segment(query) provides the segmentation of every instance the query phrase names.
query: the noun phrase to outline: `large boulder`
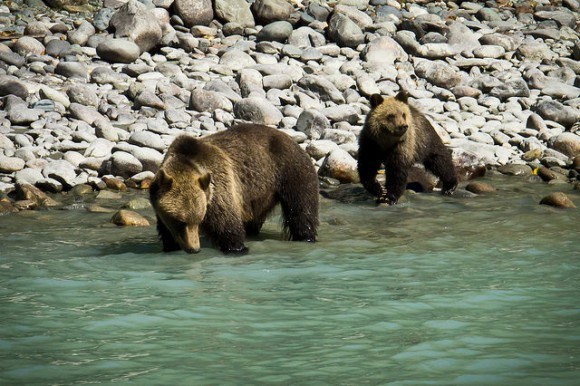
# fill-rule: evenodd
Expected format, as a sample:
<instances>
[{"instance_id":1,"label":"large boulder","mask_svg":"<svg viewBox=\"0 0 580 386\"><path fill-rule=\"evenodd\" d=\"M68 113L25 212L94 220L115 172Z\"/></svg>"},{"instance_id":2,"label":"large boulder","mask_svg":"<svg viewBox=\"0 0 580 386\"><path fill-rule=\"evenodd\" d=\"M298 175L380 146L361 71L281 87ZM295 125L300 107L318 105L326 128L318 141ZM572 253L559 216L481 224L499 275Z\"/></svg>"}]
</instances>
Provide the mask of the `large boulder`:
<instances>
[{"instance_id":1,"label":"large boulder","mask_svg":"<svg viewBox=\"0 0 580 386\"><path fill-rule=\"evenodd\" d=\"M145 5L135 0L130 0L121 7L111 18L109 26L115 29L115 38L121 38L125 37L137 44L142 52L146 52L157 46L161 40L162 36L162 30L153 12L148 9Z\"/></svg>"},{"instance_id":2,"label":"large boulder","mask_svg":"<svg viewBox=\"0 0 580 386\"><path fill-rule=\"evenodd\" d=\"M173 3L173 7L177 15L179 15L188 28L195 25L208 25L213 20L214 14L211 0L175 0Z\"/></svg>"}]
</instances>

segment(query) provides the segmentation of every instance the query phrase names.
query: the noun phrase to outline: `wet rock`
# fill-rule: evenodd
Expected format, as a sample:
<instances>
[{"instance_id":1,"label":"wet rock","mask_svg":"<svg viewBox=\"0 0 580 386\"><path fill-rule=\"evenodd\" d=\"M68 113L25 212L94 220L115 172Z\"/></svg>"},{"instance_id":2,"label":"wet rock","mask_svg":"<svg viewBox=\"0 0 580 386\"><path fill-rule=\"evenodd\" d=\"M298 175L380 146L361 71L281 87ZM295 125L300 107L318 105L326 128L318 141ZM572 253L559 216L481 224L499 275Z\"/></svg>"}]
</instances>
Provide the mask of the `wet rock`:
<instances>
[{"instance_id":1,"label":"wet rock","mask_svg":"<svg viewBox=\"0 0 580 386\"><path fill-rule=\"evenodd\" d=\"M504 165L497 168L497 170L501 173L505 175L518 176L526 176L531 175L533 171L532 170L529 166L520 164L507 164L509 165Z\"/></svg>"},{"instance_id":2,"label":"wet rock","mask_svg":"<svg viewBox=\"0 0 580 386\"><path fill-rule=\"evenodd\" d=\"M571 201L565 193L561 192L554 192L542 198L540 202L541 205L546 205L558 208L576 208L575 204Z\"/></svg>"},{"instance_id":3,"label":"wet rock","mask_svg":"<svg viewBox=\"0 0 580 386\"><path fill-rule=\"evenodd\" d=\"M39 188L29 184L16 184L15 189L15 196L17 200L24 201L28 201L33 203L32 208L41 207L55 207L61 204L49 197L46 193L42 192ZM27 207L27 209L31 207Z\"/></svg>"},{"instance_id":4,"label":"wet rock","mask_svg":"<svg viewBox=\"0 0 580 386\"><path fill-rule=\"evenodd\" d=\"M491 185L486 183L480 182L471 182L464 188L468 191L477 194L482 194L494 192L497 190Z\"/></svg>"},{"instance_id":5,"label":"wet rock","mask_svg":"<svg viewBox=\"0 0 580 386\"><path fill-rule=\"evenodd\" d=\"M349 153L342 149L338 148L331 151L324 161L319 171L319 174L337 179L342 183L359 183L359 177L357 167L357 162Z\"/></svg>"},{"instance_id":6,"label":"wet rock","mask_svg":"<svg viewBox=\"0 0 580 386\"><path fill-rule=\"evenodd\" d=\"M119 226L150 226L149 221L144 217L136 212L128 210L123 209L116 212L111 219L112 223Z\"/></svg>"},{"instance_id":7,"label":"wet rock","mask_svg":"<svg viewBox=\"0 0 580 386\"><path fill-rule=\"evenodd\" d=\"M132 199L123 206L124 209L135 210L139 210L151 208L151 204L149 199L145 198L136 198Z\"/></svg>"},{"instance_id":8,"label":"wet rock","mask_svg":"<svg viewBox=\"0 0 580 386\"><path fill-rule=\"evenodd\" d=\"M107 176L103 177L103 181L105 182L107 188L116 191L126 191L127 187L123 180L118 178L112 177L105 177Z\"/></svg>"},{"instance_id":9,"label":"wet rock","mask_svg":"<svg viewBox=\"0 0 580 386\"><path fill-rule=\"evenodd\" d=\"M537 170L536 172L538 176L542 178L544 181L548 182L556 180L565 181L567 180L567 177L562 174L555 171L549 168L544 166L540 166Z\"/></svg>"}]
</instances>

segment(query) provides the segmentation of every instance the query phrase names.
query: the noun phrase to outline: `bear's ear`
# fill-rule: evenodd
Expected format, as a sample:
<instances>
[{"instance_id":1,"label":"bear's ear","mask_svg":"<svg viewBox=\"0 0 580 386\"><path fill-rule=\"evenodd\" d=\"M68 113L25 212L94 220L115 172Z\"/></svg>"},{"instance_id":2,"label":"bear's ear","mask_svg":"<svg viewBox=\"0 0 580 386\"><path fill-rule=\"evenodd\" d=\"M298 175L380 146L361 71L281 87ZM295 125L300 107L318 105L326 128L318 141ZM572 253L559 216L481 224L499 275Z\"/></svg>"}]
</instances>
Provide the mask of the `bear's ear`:
<instances>
[{"instance_id":1,"label":"bear's ear","mask_svg":"<svg viewBox=\"0 0 580 386\"><path fill-rule=\"evenodd\" d=\"M207 190L211 181L211 172L210 174L209 172L204 175L200 176L199 181L199 183L201 187L203 190Z\"/></svg>"},{"instance_id":2,"label":"bear's ear","mask_svg":"<svg viewBox=\"0 0 580 386\"><path fill-rule=\"evenodd\" d=\"M172 189L173 181L173 177L170 176L164 169L160 169L157 173L156 179L159 181L159 185L168 190Z\"/></svg>"},{"instance_id":3,"label":"bear's ear","mask_svg":"<svg viewBox=\"0 0 580 386\"><path fill-rule=\"evenodd\" d=\"M409 95L407 91L403 90L402 90L396 95L395 99L404 103L407 103Z\"/></svg>"},{"instance_id":4,"label":"bear's ear","mask_svg":"<svg viewBox=\"0 0 580 386\"><path fill-rule=\"evenodd\" d=\"M371 94L370 100L371 108L374 108L383 103L384 99L381 94L373 94L372 96Z\"/></svg>"}]
</instances>

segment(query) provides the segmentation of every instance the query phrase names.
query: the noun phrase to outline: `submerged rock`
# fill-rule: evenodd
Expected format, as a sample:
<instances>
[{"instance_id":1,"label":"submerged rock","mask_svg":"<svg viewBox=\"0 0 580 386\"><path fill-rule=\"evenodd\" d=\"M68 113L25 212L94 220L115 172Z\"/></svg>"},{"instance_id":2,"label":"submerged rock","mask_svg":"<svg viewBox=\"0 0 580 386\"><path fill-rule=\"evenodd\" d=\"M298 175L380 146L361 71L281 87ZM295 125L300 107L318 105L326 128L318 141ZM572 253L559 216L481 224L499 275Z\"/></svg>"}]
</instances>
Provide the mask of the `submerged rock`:
<instances>
[{"instance_id":1,"label":"submerged rock","mask_svg":"<svg viewBox=\"0 0 580 386\"><path fill-rule=\"evenodd\" d=\"M111 219L112 223L119 226L149 226L150 224L148 220L144 217L138 213L133 211L123 209L116 212Z\"/></svg>"},{"instance_id":2,"label":"submerged rock","mask_svg":"<svg viewBox=\"0 0 580 386\"><path fill-rule=\"evenodd\" d=\"M576 208L575 204L571 201L565 193L561 192L555 192L548 195L541 199L540 204L545 205L551 206L559 208Z\"/></svg>"}]
</instances>

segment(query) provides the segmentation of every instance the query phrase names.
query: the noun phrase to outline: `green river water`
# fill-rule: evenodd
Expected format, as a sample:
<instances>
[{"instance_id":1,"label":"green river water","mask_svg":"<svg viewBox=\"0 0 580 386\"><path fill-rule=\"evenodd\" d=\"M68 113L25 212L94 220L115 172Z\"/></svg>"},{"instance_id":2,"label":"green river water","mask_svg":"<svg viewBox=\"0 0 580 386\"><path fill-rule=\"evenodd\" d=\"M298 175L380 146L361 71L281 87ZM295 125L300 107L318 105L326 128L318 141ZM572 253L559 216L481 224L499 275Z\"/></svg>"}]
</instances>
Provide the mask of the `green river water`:
<instances>
[{"instance_id":1,"label":"green river water","mask_svg":"<svg viewBox=\"0 0 580 386\"><path fill-rule=\"evenodd\" d=\"M561 210L537 204L551 191L562 190L579 206L580 196L570 185L555 186L514 177L493 176L483 179L498 189L496 194L467 198L422 194L408 196L407 202L393 207L377 207L370 201L342 202L322 199L319 242L312 244L281 241L278 216L269 221L259 239L249 240L250 255L228 258L206 244L199 255L161 254L154 227L121 229L108 223L112 213L94 214L81 209L23 212L0 217L0 385L70 385L93 384L190 385L580 385L580 209ZM99 204L118 208L122 202L103 202ZM151 208L139 212L153 218Z\"/></svg>"}]
</instances>

